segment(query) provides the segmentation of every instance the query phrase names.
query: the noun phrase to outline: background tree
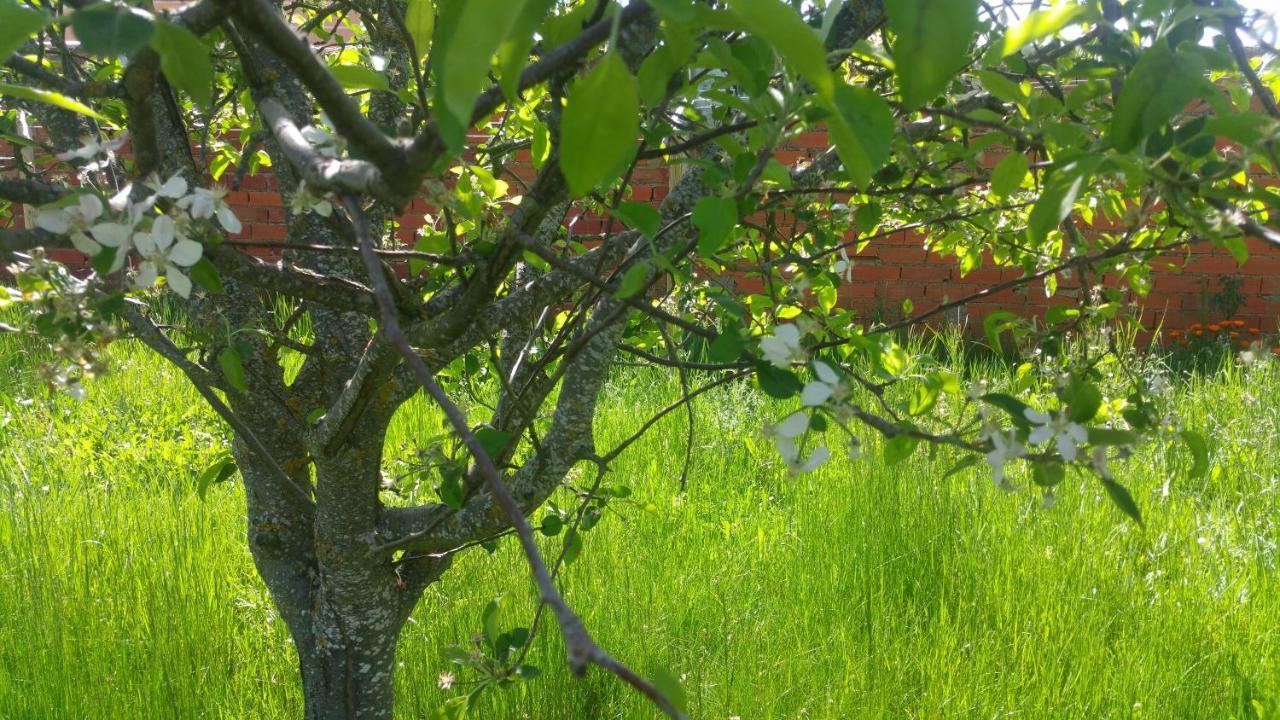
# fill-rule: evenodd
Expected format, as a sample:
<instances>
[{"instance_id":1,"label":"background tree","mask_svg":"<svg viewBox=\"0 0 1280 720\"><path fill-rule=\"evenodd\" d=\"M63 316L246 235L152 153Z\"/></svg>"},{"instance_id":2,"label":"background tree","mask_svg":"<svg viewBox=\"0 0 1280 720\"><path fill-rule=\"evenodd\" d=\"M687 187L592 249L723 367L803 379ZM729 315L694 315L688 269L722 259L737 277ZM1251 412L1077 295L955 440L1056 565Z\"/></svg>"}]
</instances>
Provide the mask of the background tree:
<instances>
[{"instance_id":1,"label":"background tree","mask_svg":"<svg viewBox=\"0 0 1280 720\"><path fill-rule=\"evenodd\" d=\"M887 463L900 461L922 445L956 448L963 464L986 461L1003 487L1015 462L1049 498L1069 470L1095 476L1121 510L1140 523L1139 509L1107 466L1134 444L1181 436L1201 469L1205 443L1165 415L1158 396L1112 344L1063 353L1068 337L1112 321L1149 288L1151 265L1196 243L1217 243L1243 258L1246 234L1280 242L1265 224L1278 199L1248 172L1274 173L1278 112L1266 29L1231 0L1101 0L1052 4L969 0L689 1L370 0L336 3L202 0L174 12L110 3L0 0L4 139L21 149L0 180L7 218L22 204L40 206L32 229L0 229L22 331L47 336L58 358L39 367L45 379L76 394L104 367L102 345L125 332L178 366L235 433L228 457L206 471L202 484L239 472L247 495L248 541L259 572L295 641L308 718L390 718L397 635L424 592L462 551L514 533L577 673L599 664L680 717L679 688L666 678L643 679L601 648L559 594L527 518L580 464L589 471L580 506L539 528L566 537L560 567L620 488L609 482L609 464L636 439L603 449L592 440L595 400L618 357L679 371L685 395L639 431L713 387L749 378L797 409L766 429L794 471L810 469L859 447L860 439L879 434ZM966 297L889 322L870 322L835 302L849 252L911 228L967 271L987 263L1023 273L985 292L1071 277L1079 300L1034 323L996 312L983 325L995 348L1007 332L1045 351L1014 394L994 393L903 349L902 333L974 298ZM246 254L224 188L268 163L289 205L282 261L269 263ZM384 433L397 408L421 389L444 411L446 428L422 428L418 488L385 483ZM494 687L525 677L529 630L505 631L486 613L486 657L462 654ZM636 164L655 159L683 170L658 207L628 198ZM789 138L822 125L834 144L810 162L788 167L773 156ZM416 196L435 208L411 251L396 242L397 214ZM564 221L577 209L608 215L627 229L596 236L577 235ZM75 278L44 250L72 247L92 257L93 274ZM538 176L519 188L505 170L527 150ZM738 292L728 278L763 281L763 293ZM892 385L908 387L905 404L887 398ZM167 297L178 319L156 320ZM462 714L465 695L440 713Z\"/></svg>"}]
</instances>

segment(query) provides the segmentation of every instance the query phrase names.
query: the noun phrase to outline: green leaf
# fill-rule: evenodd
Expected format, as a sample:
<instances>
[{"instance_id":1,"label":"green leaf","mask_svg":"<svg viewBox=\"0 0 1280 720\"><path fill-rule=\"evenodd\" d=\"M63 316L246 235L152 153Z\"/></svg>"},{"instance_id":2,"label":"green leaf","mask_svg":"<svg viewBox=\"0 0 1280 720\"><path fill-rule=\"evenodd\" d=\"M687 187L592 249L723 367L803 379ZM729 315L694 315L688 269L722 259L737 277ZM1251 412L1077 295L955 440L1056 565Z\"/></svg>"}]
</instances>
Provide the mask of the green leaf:
<instances>
[{"instance_id":1,"label":"green leaf","mask_svg":"<svg viewBox=\"0 0 1280 720\"><path fill-rule=\"evenodd\" d=\"M1038 485L1044 487L1052 487L1062 482L1065 478L1065 468L1060 462L1044 461L1039 461L1031 463L1033 481Z\"/></svg>"},{"instance_id":2,"label":"green leaf","mask_svg":"<svg viewBox=\"0 0 1280 720\"><path fill-rule=\"evenodd\" d=\"M1083 423L1090 421L1097 415L1103 400L1101 393L1095 385L1086 381L1078 380L1073 380L1067 389L1065 398L1069 405L1069 417L1072 422Z\"/></svg>"},{"instance_id":3,"label":"green leaf","mask_svg":"<svg viewBox=\"0 0 1280 720\"><path fill-rule=\"evenodd\" d=\"M219 355L218 362L224 376L234 389L244 392L248 389L242 360L238 348L232 343L226 347Z\"/></svg>"},{"instance_id":4,"label":"green leaf","mask_svg":"<svg viewBox=\"0 0 1280 720\"><path fill-rule=\"evenodd\" d=\"M737 205L734 199L715 196L707 196L698 201L692 212L692 221L699 230L698 245L698 254L704 258L712 255L723 247L729 236L730 231L737 225L738 219Z\"/></svg>"},{"instance_id":5,"label":"green leaf","mask_svg":"<svg viewBox=\"0 0 1280 720\"><path fill-rule=\"evenodd\" d=\"M461 509L465 503L465 499L462 487L462 470L454 465L441 468L441 481L436 490L442 502L453 509Z\"/></svg>"},{"instance_id":6,"label":"green leaf","mask_svg":"<svg viewBox=\"0 0 1280 720\"><path fill-rule=\"evenodd\" d=\"M945 473L942 479L948 478L958 473L975 465L979 462L979 456L975 455L969 455L958 462Z\"/></svg>"},{"instance_id":7,"label":"green leaf","mask_svg":"<svg viewBox=\"0 0 1280 720\"><path fill-rule=\"evenodd\" d=\"M1030 43L1036 42L1053 35L1080 19L1088 13L1085 7L1072 2L1063 2L1051 8L1038 10L1031 13L1017 25L1008 29L1000 46L1000 58L1006 57Z\"/></svg>"},{"instance_id":8,"label":"green leaf","mask_svg":"<svg viewBox=\"0 0 1280 720\"><path fill-rule=\"evenodd\" d=\"M1194 52L1173 52L1165 42L1159 42L1144 52L1127 79L1117 99L1110 132L1111 143L1120 151L1127 152L1133 149L1146 137L1157 130L1197 96L1204 81L1205 64L1202 56Z\"/></svg>"},{"instance_id":9,"label":"green leaf","mask_svg":"<svg viewBox=\"0 0 1280 720\"><path fill-rule=\"evenodd\" d=\"M736 330L732 332L727 331L718 335L708 348L708 359L713 362L724 363L736 362L742 355L746 348L745 340Z\"/></svg>"},{"instance_id":10,"label":"green leaf","mask_svg":"<svg viewBox=\"0 0 1280 720\"><path fill-rule=\"evenodd\" d=\"M466 129L470 127L473 107L487 80L492 58L520 14L524 4L524 0L451 0L436 29L437 40L431 63L438 85L434 111L439 116L446 116L450 122L441 124L442 134L447 146L457 151L463 143Z\"/></svg>"},{"instance_id":11,"label":"green leaf","mask_svg":"<svg viewBox=\"0 0 1280 720\"><path fill-rule=\"evenodd\" d=\"M415 51L419 59L426 57L430 51L435 25L435 8L432 0L408 0L404 18L404 22L409 35L413 41Z\"/></svg>"},{"instance_id":12,"label":"green leaf","mask_svg":"<svg viewBox=\"0 0 1280 720\"><path fill-rule=\"evenodd\" d=\"M194 34L184 28L165 21L155 22L155 30L150 42L160 57L161 70L168 81L177 88L187 92L198 106L208 109L212 103L214 72L208 49Z\"/></svg>"},{"instance_id":13,"label":"green leaf","mask_svg":"<svg viewBox=\"0 0 1280 720\"><path fill-rule=\"evenodd\" d=\"M545 536L552 537L558 535L562 530L564 526L563 520L557 515L549 514L544 517L539 527L540 532Z\"/></svg>"},{"instance_id":14,"label":"green leaf","mask_svg":"<svg viewBox=\"0 0 1280 720\"><path fill-rule=\"evenodd\" d=\"M104 120L97 112L83 104L59 93L26 87L0 83L0 96L9 96L32 101L45 103L100 120Z\"/></svg>"},{"instance_id":15,"label":"green leaf","mask_svg":"<svg viewBox=\"0 0 1280 720\"><path fill-rule=\"evenodd\" d=\"M498 638L500 634L498 622L499 620L499 612L502 600L502 596L496 596L486 606L482 612L481 623L482 621L483 635L491 647L495 647Z\"/></svg>"},{"instance_id":16,"label":"green leaf","mask_svg":"<svg viewBox=\"0 0 1280 720\"><path fill-rule=\"evenodd\" d=\"M1000 352L1003 346L999 336L1005 331L1016 327L1020 318L1014 313L1007 311L995 311L987 315L983 321L984 332L990 347L993 351Z\"/></svg>"},{"instance_id":17,"label":"green leaf","mask_svg":"<svg viewBox=\"0 0 1280 720\"><path fill-rule=\"evenodd\" d=\"M649 204L638 202L623 202L611 212L613 216L628 226L642 233L645 237L652 239L657 235L661 225L661 216L658 210Z\"/></svg>"},{"instance_id":18,"label":"green leaf","mask_svg":"<svg viewBox=\"0 0 1280 720\"><path fill-rule=\"evenodd\" d=\"M191 266L187 273L194 282L211 294L219 294L224 291L216 267L206 257L202 257L195 265Z\"/></svg>"},{"instance_id":19,"label":"green leaf","mask_svg":"<svg viewBox=\"0 0 1280 720\"><path fill-rule=\"evenodd\" d=\"M1125 446L1132 445L1138 440L1138 434L1132 431L1111 428L1087 427L1088 442L1090 445L1103 447L1112 446Z\"/></svg>"},{"instance_id":20,"label":"green leaf","mask_svg":"<svg viewBox=\"0 0 1280 720\"><path fill-rule=\"evenodd\" d=\"M1031 426L1024 412L1030 407L1013 396L1001 393L990 393L982 396L981 400L1005 411L1009 416L1014 425L1025 428Z\"/></svg>"},{"instance_id":21,"label":"green leaf","mask_svg":"<svg viewBox=\"0 0 1280 720\"><path fill-rule=\"evenodd\" d=\"M758 362L755 367L757 380L760 387L766 394L779 399L788 399L798 394L804 385L792 371L779 368L765 362Z\"/></svg>"},{"instance_id":22,"label":"green leaf","mask_svg":"<svg viewBox=\"0 0 1280 720\"><path fill-rule=\"evenodd\" d=\"M903 434L886 439L883 444L884 461L888 465L895 465L909 458L917 448L920 440Z\"/></svg>"},{"instance_id":23,"label":"green leaf","mask_svg":"<svg viewBox=\"0 0 1280 720\"><path fill-rule=\"evenodd\" d=\"M619 284L619 288L613 295L620 299L625 299L633 296L640 292L646 284L651 267L647 262L639 262L628 268L624 273Z\"/></svg>"},{"instance_id":24,"label":"green leaf","mask_svg":"<svg viewBox=\"0 0 1280 720\"><path fill-rule=\"evenodd\" d=\"M563 552L564 556L564 561L566 565L571 564L579 557L583 547L583 543L581 533L571 529L566 535Z\"/></svg>"},{"instance_id":25,"label":"green leaf","mask_svg":"<svg viewBox=\"0 0 1280 720\"><path fill-rule=\"evenodd\" d=\"M5 60L22 46L30 36L45 27L51 19L48 14L22 5L15 0L0 0L0 63Z\"/></svg>"},{"instance_id":26,"label":"green leaf","mask_svg":"<svg viewBox=\"0 0 1280 720\"><path fill-rule=\"evenodd\" d=\"M203 501L206 497L208 488L213 484L219 483L228 479L236 472L237 468L233 458L229 455L223 455L201 473L197 480L197 491L199 498Z\"/></svg>"},{"instance_id":27,"label":"green leaf","mask_svg":"<svg viewBox=\"0 0 1280 720\"><path fill-rule=\"evenodd\" d=\"M75 11L70 18L70 24L83 49L89 53L105 56L125 56L145 46L152 37L155 27L151 14L141 9L107 2L101 2Z\"/></svg>"},{"instance_id":28,"label":"green leaf","mask_svg":"<svg viewBox=\"0 0 1280 720\"><path fill-rule=\"evenodd\" d=\"M338 65L328 68L334 77L346 88L350 90L379 90L386 91L390 89L386 76L368 67L355 65Z\"/></svg>"},{"instance_id":29,"label":"green leaf","mask_svg":"<svg viewBox=\"0 0 1280 720\"><path fill-rule=\"evenodd\" d=\"M510 438L510 433L491 427L486 426L478 428L474 433L482 448L490 459L498 458Z\"/></svg>"},{"instance_id":30,"label":"green leaf","mask_svg":"<svg viewBox=\"0 0 1280 720\"><path fill-rule=\"evenodd\" d=\"M449 699L442 704L434 709L428 717L431 720L463 720L466 716L469 705L468 700L470 696L458 696Z\"/></svg>"},{"instance_id":31,"label":"green leaf","mask_svg":"<svg viewBox=\"0 0 1280 720\"><path fill-rule=\"evenodd\" d=\"M1033 247L1039 247L1045 240L1050 232L1069 216L1075 202L1102 160L1097 156L1088 156L1081 159L1070 162L1049 174L1046 180L1041 195L1029 215L1027 232Z\"/></svg>"},{"instance_id":32,"label":"green leaf","mask_svg":"<svg viewBox=\"0 0 1280 720\"><path fill-rule=\"evenodd\" d=\"M993 169L991 177L991 193L999 198L1007 197L1019 190L1028 173L1029 162L1026 156L1018 152L1013 152L1004 157Z\"/></svg>"},{"instance_id":33,"label":"green leaf","mask_svg":"<svg viewBox=\"0 0 1280 720\"><path fill-rule=\"evenodd\" d=\"M691 0L650 0L649 4L659 15L665 19L682 23L686 23L694 19L694 8Z\"/></svg>"},{"instance_id":34,"label":"green leaf","mask_svg":"<svg viewBox=\"0 0 1280 720\"><path fill-rule=\"evenodd\" d=\"M1188 475L1193 478L1201 478L1205 476L1209 468L1208 445L1203 435L1194 431L1184 430L1179 434L1193 456L1193 465Z\"/></svg>"},{"instance_id":35,"label":"green leaf","mask_svg":"<svg viewBox=\"0 0 1280 720\"><path fill-rule=\"evenodd\" d=\"M543 18L552 7L555 0L525 0L514 25L498 48L498 73L499 81L505 97L513 102L518 99L519 83L520 74L530 59L530 52L535 42L535 31Z\"/></svg>"},{"instance_id":36,"label":"green leaf","mask_svg":"<svg viewBox=\"0 0 1280 720\"><path fill-rule=\"evenodd\" d=\"M978 0L884 0L890 26L898 37L892 51L904 106L912 110L926 103L938 95L969 60L969 47L978 28Z\"/></svg>"},{"instance_id":37,"label":"green leaf","mask_svg":"<svg viewBox=\"0 0 1280 720\"><path fill-rule=\"evenodd\" d=\"M639 130L639 103L637 83L618 54L611 52L569 90L562 119L560 166L573 195L580 196L616 176L635 152Z\"/></svg>"},{"instance_id":38,"label":"green leaf","mask_svg":"<svg viewBox=\"0 0 1280 720\"><path fill-rule=\"evenodd\" d=\"M833 99L836 84L835 79L828 66L826 50L815 32L791 6L777 0L731 0L729 6L732 13L754 34L767 41L789 65L801 74L814 88L820 97L829 101Z\"/></svg>"},{"instance_id":39,"label":"green leaf","mask_svg":"<svg viewBox=\"0 0 1280 720\"><path fill-rule=\"evenodd\" d=\"M1140 526L1145 527L1139 508L1127 489L1113 480L1103 479L1102 483L1113 503Z\"/></svg>"},{"instance_id":40,"label":"green leaf","mask_svg":"<svg viewBox=\"0 0 1280 720\"><path fill-rule=\"evenodd\" d=\"M682 712L687 712L687 698L684 690L678 679L671 673L663 669L654 669L650 674L650 679L654 687L658 689L670 702L675 707Z\"/></svg>"},{"instance_id":41,"label":"green leaf","mask_svg":"<svg viewBox=\"0 0 1280 720\"><path fill-rule=\"evenodd\" d=\"M874 91L858 86L841 85L835 89L834 101L831 106L832 117L829 123L829 133L836 146L839 157L855 183L861 188L866 188L889 156L894 132L894 123L891 109L887 102Z\"/></svg>"}]
</instances>

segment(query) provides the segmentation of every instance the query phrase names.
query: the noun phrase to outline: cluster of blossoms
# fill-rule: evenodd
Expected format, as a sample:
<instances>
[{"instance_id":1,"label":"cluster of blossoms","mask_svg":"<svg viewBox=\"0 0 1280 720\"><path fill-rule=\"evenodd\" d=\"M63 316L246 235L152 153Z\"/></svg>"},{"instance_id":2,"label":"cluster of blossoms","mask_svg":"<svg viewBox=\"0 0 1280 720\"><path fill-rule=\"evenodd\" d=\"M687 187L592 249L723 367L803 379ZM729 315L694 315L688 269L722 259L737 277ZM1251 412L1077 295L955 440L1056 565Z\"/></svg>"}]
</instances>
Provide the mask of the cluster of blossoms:
<instances>
[{"instance_id":1,"label":"cluster of blossoms","mask_svg":"<svg viewBox=\"0 0 1280 720\"><path fill-rule=\"evenodd\" d=\"M97 258L106 251L112 255L106 271L114 272L122 268L132 251L140 258L133 277L138 288L149 288L163 274L170 289L184 297L189 296L193 285L187 272L203 257L203 245L192 238L201 222L215 222L229 233L240 233L241 223L226 202L226 189L193 187L177 173L163 181L154 178L143 184L144 192L130 185L104 203L99 196L87 192L74 197L72 202L41 209L36 221L38 227L48 232L68 236L76 250ZM104 144L90 143L76 157L103 151Z\"/></svg>"},{"instance_id":2,"label":"cluster of blossoms","mask_svg":"<svg viewBox=\"0 0 1280 720\"><path fill-rule=\"evenodd\" d=\"M41 380L52 388L61 389L77 399L84 398L85 392L81 380L103 374L106 365L101 350L116 337L117 330L97 298L92 279L80 279L70 274L64 265L49 260L42 249L36 247L22 261L9 266L7 270L13 279L13 285L0 300L0 308L20 302L29 310L33 321L31 326L50 340L53 360L37 360L36 371Z\"/></svg>"},{"instance_id":3,"label":"cluster of blossoms","mask_svg":"<svg viewBox=\"0 0 1280 720\"><path fill-rule=\"evenodd\" d=\"M1015 490L1006 473L1009 463L1033 455L1033 459L1070 464L1081 461L1104 479L1110 479L1105 447L1090 447L1090 433L1083 424L1074 420L1070 407L1047 412L1024 406L1010 398L1011 407L1006 408L1015 415L1012 428L998 417L987 401L991 397L984 382L979 381L970 386L970 398L978 408L980 423L976 438L983 448L985 461L991 468L995 484L1005 490ZM799 396L803 408L764 430L792 472L805 472L819 467L831 457L826 444L819 443L807 454L803 448L810 433L825 430L827 416L843 425L858 412L849 402L851 391L849 384L829 363L814 359L809 363L814 377L800 389ZM807 357L802 342L804 331L795 324L782 324L759 341L761 357L774 367L787 371ZM858 456L857 441L855 437L851 442L851 455ZM1052 502L1052 492L1050 487L1045 502ZM819 423L818 413L824 416Z\"/></svg>"}]
</instances>

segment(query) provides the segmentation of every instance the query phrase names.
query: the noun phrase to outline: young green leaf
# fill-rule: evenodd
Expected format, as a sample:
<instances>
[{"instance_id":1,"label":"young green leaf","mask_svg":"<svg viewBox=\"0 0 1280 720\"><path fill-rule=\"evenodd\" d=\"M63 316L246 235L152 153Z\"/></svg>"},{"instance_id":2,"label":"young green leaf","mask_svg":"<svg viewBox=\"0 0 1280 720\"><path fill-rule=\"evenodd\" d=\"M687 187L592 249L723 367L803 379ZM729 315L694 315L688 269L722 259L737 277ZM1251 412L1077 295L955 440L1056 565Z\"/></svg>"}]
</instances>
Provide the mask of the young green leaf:
<instances>
[{"instance_id":1,"label":"young green leaf","mask_svg":"<svg viewBox=\"0 0 1280 720\"><path fill-rule=\"evenodd\" d=\"M894 124L891 108L876 92L860 86L841 85L835 89L834 100L831 105L832 117L829 123L829 132L842 162L855 183L861 188L867 187L875 174L889 157L894 130Z\"/></svg>"},{"instance_id":2,"label":"young green leaf","mask_svg":"<svg viewBox=\"0 0 1280 720\"><path fill-rule=\"evenodd\" d=\"M432 0L408 0L404 18L406 29L413 42L415 51L419 59L426 57L430 51L435 25L435 8Z\"/></svg>"},{"instance_id":3,"label":"young green leaf","mask_svg":"<svg viewBox=\"0 0 1280 720\"><path fill-rule=\"evenodd\" d=\"M385 91L389 89L388 81L385 75L377 72L371 68L357 65L339 65L328 68L333 76L346 88L352 90L380 90Z\"/></svg>"},{"instance_id":4,"label":"young green leaf","mask_svg":"<svg viewBox=\"0 0 1280 720\"><path fill-rule=\"evenodd\" d=\"M1208 445L1202 434L1193 431L1185 430L1179 433L1192 455L1193 464L1189 474L1191 478L1203 478L1209 469Z\"/></svg>"},{"instance_id":5,"label":"young green leaf","mask_svg":"<svg viewBox=\"0 0 1280 720\"><path fill-rule=\"evenodd\" d=\"M1026 156L1019 152L1012 152L1003 158L992 171L990 187L993 195L1001 198L1008 197L1019 190L1028 173L1029 162Z\"/></svg>"},{"instance_id":6,"label":"young green leaf","mask_svg":"<svg viewBox=\"0 0 1280 720\"><path fill-rule=\"evenodd\" d=\"M899 81L903 104L909 109L914 109L930 101L940 93L969 59L968 50L978 28L978 0L884 0L890 26L898 38L892 52Z\"/></svg>"},{"instance_id":7,"label":"young green leaf","mask_svg":"<svg viewBox=\"0 0 1280 720\"><path fill-rule=\"evenodd\" d=\"M619 288L613 295L620 299L624 299L634 296L643 289L647 280L651 267L648 262L640 262L633 265L625 271L619 284Z\"/></svg>"},{"instance_id":8,"label":"young green leaf","mask_svg":"<svg viewBox=\"0 0 1280 720\"><path fill-rule=\"evenodd\" d=\"M208 49L194 34L184 28L162 20L155 23L155 30L150 42L160 57L161 70L168 81L175 87L188 93L197 105L207 109L212 103L212 88L214 80L214 72Z\"/></svg>"},{"instance_id":9,"label":"young green leaf","mask_svg":"<svg viewBox=\"0 0 1280 720\"><path fill-rule=\"evenodd\" d=\"M154 33L155 25L151 14L141 9L108 2L101 2L77 10L70 16L70 24L83 49L92 54L104 56L125 56L146 45Z\"/></svg>"},{"instance_id":10,"label":"young green leaf","mask_svg":"<svg viewBox=\"0 0 1280 720\"><path fill-rule=\"evenodd\" d=\"M543 18L552 7L555 0L525 0L513 26L498 48L498 76L501 88L508 100L515 101L518 97L520 75L525 65L529 60L530 51L535 43L535 32Z\"/></svg>"},{"instance_id":11,"label":"young green leaf","mask_svg":"<svg viewBox=\"0 0 1280 720\"><path fill-rule=\"evenodd\" d=\"M1127 489L1113 480L1103 479L1102 483L1112 501L1118 508L1132 519L1141 527L1145 527L1139 508Z\"/></svg>"},{"instance_id":12,"label":"young green leaf","mask_svg":"<svg viewBox=\"0 0 1280 720\"><path fill-rule=\"evenodd\" d=\"M0 0L0 61L6 59L23 45L31 35L45 27L51 19L49 15L41 11L21 5L15 0Z\"/></svg>"},{"instance_id":13,"label":"young green leaf","mask_svg":"<svg viewBox=\"0 0 1280 720\"><path fill-rule=\"evenodd\" d=\"M448 117L448 123L441 123L442 134L448 146L455 150L460 148L465 138L465 131L470 126L473 107L488 77L493 56L522 11L525 0L452 0L446 4L445 13L436 29L437 41L432 63L438 86L434 110L436 114Z\"/></svg>"},{"instance_id":14,"label":"young green leaf","mask_svg":"<svg viewBox=\"0 0 1280 720\"><path fill-rule=\"evenodd\" d=\"M1027 233L1033 247L1038 247L1047 237L1049 233L1068 217L1075 202L1101 162L1101 158L1097 156L1089 156L1068 163L1049 174L1040 197L1033 208L1028 221Z\"/></svg>"},{"instance_id":15,"label":"young green leaf","mask_svg":"<svg viewBox=\"0 0 1280 720\"><path fill-rule=\"evenodd\" d=\"M699 230L698 245L698 254L703 257L712 255L723 247L732 229L736 226L738 219L737 205L733 199L715 196L707 196L698 201L692 212L692 221Z\"/></svg>"},{"instance_id":16,"label":"young green leaf","mask_svg":"<svg viewBox=\"0 0 1280 720\"><path fill-rule=\"evenodd\" d=\"M242 360L238 348L232 343L226 347L219 355L218 362L224 376L232 387L243 392L248 389Z\"/></svg>"},{"instance_id":17,"label":"young green leaf","mask_svg":"<svg viewBox=\"0 0 1280 720\"><path fill-rule=\"evenodd\" d=\"M1172 117L1197 96L1204 82L1205 62L1200 54L1193 52L1175 52L1163 41L1145 51L1128 77L1117 99L1111 125L1110 138L1115 148L1125 153L1132 150L1146 137L1160 128Z\"/></svg>"},{"instance_id":18,"label":"young green leaf","mask_svg":"<svg viewBox=\"0 0 1280 720\"><path fill-rule=\"evenodd\" d=\"M618 54L611 52L569 90L562 119L560 167L573 195L580 196L616 176L635 151L639 129L640 110L637 83Z\"/></svg>"},{"instance_id":19,"label":"young green leaf","mask_svg":"<svg viewBox=\"0 0 1280 720\"><path fill-rule=\"evenodd\" d=\"M1087 8L1077 3L1068 1L1060 3L1051 8L1037 10L1029 13L1025 19L1007 30L1003 41L1000 45L1000 58L1006 57L1030 43L1038 41L1053 35L1087 15Z\"/></svg>"},{"instance_id":20,"label":"young green leaf","mask_svg":"<svg viewBox=\"0 0 1280 720\"><path fill-rule=\"evenodd\" d=\"M819 96L829 101L833 99L836 84L827 62L827 54L814 29L809 26L791 6L778 0L730 0L730 10L749 31L767 41L789 65L801 74L817 92Z\"/></svg>"},{"instance_id":21,"label":"young green leaf","mask_svg":"<svg viewBox=\"0 0 1280 720\"><path fill-rule=\"evenodd\" d=\"M26 87L0 83L0 96L9 96L48 104L101 120L104 119L91 108L77 101L59 93Z\"/></svg>"},{"instance_id":22,"label":"young green leaf","mask_svg":"<svg viewBox=\"0 0 1280 720\"><path fill-rule=\"evenodd\" d=\"M629 227L639 231L648 238L653 239L660 229L661 221L661 216L657 209L650 204L638 202L624 202L612 211L613 216Z\"/></svg>"}]
</instances>

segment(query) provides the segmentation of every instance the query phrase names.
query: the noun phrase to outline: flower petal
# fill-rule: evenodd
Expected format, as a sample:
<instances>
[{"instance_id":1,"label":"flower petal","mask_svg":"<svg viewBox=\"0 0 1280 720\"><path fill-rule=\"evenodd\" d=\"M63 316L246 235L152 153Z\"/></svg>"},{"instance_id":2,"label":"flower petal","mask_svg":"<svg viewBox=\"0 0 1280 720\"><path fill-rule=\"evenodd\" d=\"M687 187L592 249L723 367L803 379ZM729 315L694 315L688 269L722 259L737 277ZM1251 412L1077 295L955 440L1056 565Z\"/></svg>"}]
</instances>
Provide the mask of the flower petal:
<instances>
[{"instance_id":1,"label":"flower petal","mask_svg":"<svg viewBox=\"0 0 1280 720\"><path fill-rule=\"evenodd\" d=\"M98 254L102 250L102 246L97 243L84 233L80 232L71 234L70 238L73 245L77 250L87 255L93 256Z\"/></svg>"},{"instance_id":2,"label":"flower petal","mask_svg":"<svg viewBox=\"0 0 1280 720\"><path fill-rule=\"evenodd\" d=\"M149 288L155 285L158 275L158 269L153 261L145 260L138 265L134 283L141 288Z\"/></svg>"},{"instance_id":3,"label":"flower petal","mask_svg":"<svg viewBox=\"0 0 1280 720\"><path fill-rule=\"evenodd\" d=\"M820 361L813 361L814 372L821 381L830 385L835 385L839 383L839 377L833 369L827 363Z\"/></svg>"},{"instance_id":4,"label":"flower petal","mask_svg":"<svg viewBox=\"0 0 1280 720\"><path fill-rule=\"evenodd\" d=\"M105 246L123 248L127 247L132 230L128 225L117 223L101 223L90 227L89 232L98 243Z\"/></svg>"},{"instance_id":5,"label":"flower petal","mask_svg":"<svg viewBox=\"0 0 1280 720\"><path fill-rule=\"evenodd\" d=\"M1023 413L1025 418L1031 423L1039 425L1043 425L1047 423L1051 420L1050 416L1044 413L1037 411L1029 407L1024 409Z\"/></svg>"},{"instance_id":6,"label":"flower petal","mask_svg":"<svg viewBox=\"0 0 1280 720\"><path fill-rule=\"evenodd\" d=\"M1052 429L1045 425L1041 425L1031 432L1028 437L1028 442L1033 445L1037 445L1046 441L1053 435Z\"/></svg>"},{"instance_id":7,"label":"flower petal","mask_svg":"<svg viewBox=\"0 0 1280 720\"><path fill-rule=\"evenodd\" d=\"M242 228L241 223L229 206L222 204L217 211L217 217L220 224L226 231L233 234L241 232Z\"/></svg>"},{"instance_id":8,"label":"flower petal","mask_svg":"<svg viewBox=\"0 0 1280 720\"><path fill-rule=\"evenodd\" d=\"M192 284L189 278L176 266L171 264L167 266L166 277L169 287L176 293L184 298L189 298L192 288Z\"/></svg>"},{"instance_id":9,"label":"flower petal","mask_svg":"<svg viewBox=\"0 0 1280 720\"><path fill-rule=\"evenodd\" d=\"M36 219L36 223L39 228L52 233L59 234L66 233L70 228L70 216L66 211L58 209L52 210L40 210Z\"/></svg>"},{"instance_id":10,"label":"flower petal","mask_svg":"<svg viewBox=\"0 0 1280 720\"><path fill-rule=\"evenodd\" d=\"M809 421L808 415L802 412L796 412L789 416L776 426L775 425L774 431L779 437L792 438L799 436L808 429Z\"/></svg>"},{"instance_id":11,"label":"flower petal","mask_svg":"<svg viewBox=\"0 0 1280 720\"><path fill-rule=\"evenodd\" d=\"M1067 462L1072 462L1076 459L1077 453L1076 445L1066 433L1059 433L1056 438L1056 442L1058 451L1063 460Z\"/></svg>"},{"instance_id":12,"label":"flower petal","mask_svg":"<svg viewBox=\"0 0 1280 720\"><path fill-rule=\"evenodd\" d=\"M785 344L793 348L799 348L800 338L799 328L793 324L784 324L776 327L772 334Z\"/></svg>"},{"instance_id":13,"label":"flower petal","mask_svg":"<svg viewBox=\"0 0 1280 720\"><path fill-rule=\"evenodd\" d=\"M195 241L187 239L178 240L168 254L169 261L174 264L180 266L189 266L194 264L201 258L203 249L202 245Z\"/></svg>"},{"instance_id":14,"label":"flower petal","mask_svg":"<svg viewBox=\"0 0 1280 720\"><path fill-rule=\"evenodd\" d=\"M78 205L81 216L86 220L94 220L101 216L104 208L102 201L97 195L87 193L81 195L78 200Z\"/></svg>"},{"instance_id":15,"label":"flower petal","mask_svg":"<svg viewBox=\"0 0 1280 720\"><path fill-rule=\"evenodd\" d=\"M826 445L823 444L816 447L806 462L799 468L799 472L809 472L814 470L826 463L830 457L830 452Z\"/></svg>"},{"instance_id":16,"label":"flower petal","mask_svg":"<svg viewBox=\"0 0 1280 720\"><path fill-rule=\"evenodd\" d=\"M824 403L832 396L834 389L831 385L823 382L811 382L806 385L801 394L801 401L803 405L810 407L818 406Z\"/></svg>"},{"instance_id":17,"label":"flower petal","mask_svg":"<svg viewBox=\"0 0 1280 720\"><path fill-rule=\"evenodd\" d=\"M176 225L171 217L167 215L161 215L154 220L151 231L152 240L155 244L156 248L161 251L167 250L173 243L177 234Z\"/></svg>"}]
</instances>

